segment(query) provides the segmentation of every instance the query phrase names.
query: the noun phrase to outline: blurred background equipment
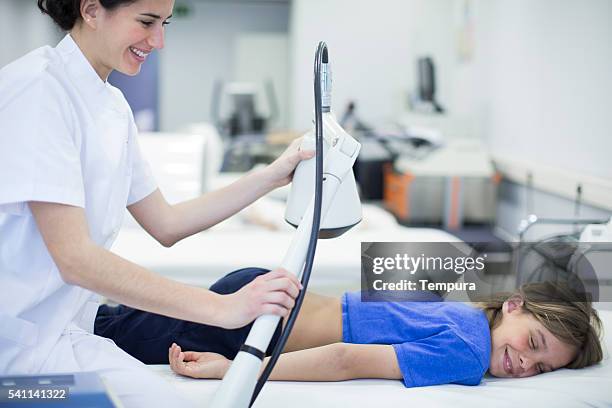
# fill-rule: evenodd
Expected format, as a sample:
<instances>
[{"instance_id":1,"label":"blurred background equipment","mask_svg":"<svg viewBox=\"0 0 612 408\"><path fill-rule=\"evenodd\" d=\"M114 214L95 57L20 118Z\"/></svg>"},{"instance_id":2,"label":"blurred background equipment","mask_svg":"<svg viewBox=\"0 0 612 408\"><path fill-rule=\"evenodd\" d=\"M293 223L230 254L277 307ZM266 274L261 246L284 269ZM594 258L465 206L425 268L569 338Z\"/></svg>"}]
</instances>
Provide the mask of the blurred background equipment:
<instances>
[{"instance_id":1,"label":"blurred background equipment","mask_svg":"<svg viewBox=\"0 0 612 408\"><path fill-rule=\"evenodd\" d=\"M401 222L425 225L443 225L446 229L457 230L465 223L485 224L489 225L494 223L496 207L497 187L500 177L496 172L490 157L480 142L473 140L455 140L421 158L416 159L405 155L398 157L393 166L387 166L385 174L385 192L384 196L385 206L397 216Z\"/></svg>"},{"instance_id":2,"label":"blurred background equipment","mask_svg":"<svg viewBox=\"0 0 612 408\"><path fill-rule=\"evenodd\" d=\"M249 82L226 82L217 80L214 87L211 104L213 121L222 136L226 136L232 139L238 136L251 135L260 135L266 133L274 121L278 119L278 104L272 80L267 80L263 85L268 114L264 116L261 104L262 95L260 84ZM225 100L229 100L229 114L224 116L222 111Z\"/></svg>"},{"instance_id":3,"label":"blurred background equipment","mask_svg":"<svg viewBox=\"0 0 612 408\"><path fill-rule=\"evenodd\" d=\"M444 109L439 104L436 98L436 77L435 66L432 57L426 56L428 57L422 57L417 60L418 85L417 92L417 99L413 103L413 109L419 111L428 111L438 113L444 113Z\"/></svg>"},{"instance_id":4,"label":"blurred background equipment","mask_svg":"<svg viewBox=\"0 0 612 408\"><path fill-rule=\"evenodd\" d=\"M267 80L262 84L251 82L226 82L217 80L213 89L211 106L212 110L211 116L216 127L225 142L225 153L221 170L225 172L249 171L258 163L270 163L280 154L285 146L271 146L267 144L266 137L272 125L278 118L279 112L277 99L272 80ZM224 110L229 112L224 114Z\"/></svg>"}]
</instances>

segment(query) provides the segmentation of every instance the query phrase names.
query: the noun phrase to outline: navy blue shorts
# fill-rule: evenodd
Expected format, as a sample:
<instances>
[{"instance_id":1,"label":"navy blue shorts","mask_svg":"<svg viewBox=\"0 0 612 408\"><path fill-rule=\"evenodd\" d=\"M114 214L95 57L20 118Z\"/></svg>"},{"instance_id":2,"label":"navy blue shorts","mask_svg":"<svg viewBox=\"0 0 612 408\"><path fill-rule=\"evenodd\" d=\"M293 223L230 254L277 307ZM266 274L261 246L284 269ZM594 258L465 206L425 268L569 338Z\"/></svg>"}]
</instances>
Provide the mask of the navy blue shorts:
<instances>
[{"instance_id":1,"label":"navy blue shorts","mask_svg":"<svg viewBox=\"0 0 612 408\"><path fill-rule=\"evenodd\" d=\"M120 348L139 360L147 364L168 364L168 350L173 342L178 344L185 351L215 352L223 355L229 359L233 359L246 339L252 324L236 329L226 329L172 318L131 308L123 305L116 306L100 305L95 321L94 334L112 339ZM245 268L229 273L211 286L210 290L220 294L229 294L238 290L261 274L267 273L268 269L256 268ZM271 353L281 334L280 322L268 347L267 354Z\"/></svg>"}]
</instances>

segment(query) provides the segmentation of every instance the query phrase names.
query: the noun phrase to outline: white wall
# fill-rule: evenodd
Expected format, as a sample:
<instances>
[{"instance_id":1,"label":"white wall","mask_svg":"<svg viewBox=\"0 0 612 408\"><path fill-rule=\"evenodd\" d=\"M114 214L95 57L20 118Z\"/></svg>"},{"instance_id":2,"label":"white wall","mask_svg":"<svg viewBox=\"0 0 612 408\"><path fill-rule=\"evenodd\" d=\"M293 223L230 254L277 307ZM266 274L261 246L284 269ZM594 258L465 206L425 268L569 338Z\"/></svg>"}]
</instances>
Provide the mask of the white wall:
<instances>
[{"instance_id":1,"label":"white wall","mask_svg":"<svg viewBox=\"0 0 612 408\"><path fill-rule=\"evenodd\" d=\"M494 152L582 173L608 178L612 178L612 0L478 0L476 4L476 56L473 75L473 96L465 95L476 103L472 107L484 113L484 134Z\"/></svg>"},{"instance_id":2,"label":"white wall","mask_svg":"<svg viewBox=\"0 0 612 408\"><path fill-rule=\"evenodd\" d=\"M268 105L274 102L267 99L264 87L266 82L272 81L279 116L269 124L272 129L287 129L288 123L289 100L288 93L289 82L288 78L289 64L288 41L288 34L285 32L276 34L266 33L249 34L239 35L234 42L234 76L236 80L259 84L259 92L256 100L258 113L268 117L273 107Z\"/></svg>"},{"instance_id":3,"label":"white wall","mask_svg":"<svg viewBox=\"0 0 612 408\"><path fill-rule=\"evenodd\" d=\"M11 0L0 0L0 67L1 67L24 55L28 52L43 45L51 45L55 46L64 34L55 26L50 18L41 14L37 6L35 1Z\"/></svg>"},{"instance_id":4,"label":"white wall","mask_svg":"<svg viewBox=\"0 0 612 408\"><path fill-rule=\"evenodd\" d=\"M238 72L235 68L235 44L242 35L250 33L288 33L289 4L281 2L277 3L256 2L250 3L229 1L221 2L203 1L192 1L193 14L186 18L173 17L173 21L166 31L166 46L160 55L160 110L162 130L174 130L192 122L209 121L211 109L210 103L215 79L234 80L233 73Z\"/></svg>"},{"instance_id":5,"label":"white wall","mask_svg":"<svg viewBox=\"0 0 612 408\"><path fill-rule=\"evenodd\" d=\"M406 92L415 88L415 59L422 54L432 54L437 65L439 99L451 114L474 116L477 122L476 134L485 139L495 153L524 159L602 177L612 178L612 7L612 1L604 0L294 0L291 14L292 86L292 125L299 129L310 127L313 106L312 75L313 56L317 41L324 40L328 43L334 78L334 109L340 114L350 98L357 101L359 114L368 121L379 121L396 117L405 107ZM474 50L472 61L460 62L457 55L457 19L465 1L473 6Z\"/></svg>"},{"instance_id":6,"label":"white wall","mask_svg":"<svg viewBox=\"0 0 612 408\"><path fill-rule=\"evenodd\" d=\"M583 204L579 206L572 200L542 191L535 190L531 191L524 186L514 183L505 181L500 184L497 209L496 227L503 232L503 236L518 241L518 228L521 221L526 219L529 215L534 214L541 218L551 218L572 219L577 218L603 220L609 219L612 215L611 211ZM566 233L573 229L566 226L555 225L534 227L526 239L535 240L552 233Z\"/></svg>"},{"instance_id":7,"label":"white wall","mask_svg":"<svg viewBox=\"0 0 612 408\"><path fill-rule=\"evenodd\" d=\"M492 151L496 154L538 165L545 165L582 175L591 175L612 180L612 2L607 0L475 0L475 57L473 62L462 68L461 73L466 84L463 93L457 93L457 104L481 114L483 134ZM515 234L519 221L533 212L541 217L575 217L575 204L571 199L535 190L529 207L526 198L528 191L523 185L503 182L498 207L498 226L511 235ZM609 211L583 205L579 217L605 218L611 215Z\"/></svg>"},{"instance_id":8,"label":"white wall","mask_svg":"<svg viewBox=\"0 0 612 408\"><path fill-rule=\"evenodd\" d=\"M321 39L328 44L333 74L333 107L339 116L350 99L356 101L359 115L366 120L377 122L392 118L405 109L408 91L414 89L416 81L416 58L425 54L432 55L436 64L438 79L438 100L452 110L452 77L455 63L454 54L453 10L452 0L293 0L290 23L292 62L290 79L292 87L291 106L292 110L291 123L296 130L310 127L313 105L313 63L316 46Z\"/></svg>"}]
</instances>

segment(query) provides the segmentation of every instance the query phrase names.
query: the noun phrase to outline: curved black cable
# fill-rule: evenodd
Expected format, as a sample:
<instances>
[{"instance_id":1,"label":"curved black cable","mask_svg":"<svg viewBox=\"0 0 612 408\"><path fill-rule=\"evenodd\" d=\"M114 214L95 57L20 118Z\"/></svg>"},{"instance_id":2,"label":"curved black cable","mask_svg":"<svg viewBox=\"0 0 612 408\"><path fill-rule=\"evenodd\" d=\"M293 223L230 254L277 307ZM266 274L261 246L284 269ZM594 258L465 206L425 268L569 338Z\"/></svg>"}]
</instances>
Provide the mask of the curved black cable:
<instances>
[{"instance_id":1,"label":"curved black cable","mask_svg":"<svg viewBox=\"0 0 612 408\"><path fill-rule=\"evenodd\" d=\"M314 259L320 226L322 195L323 171L323 133L322 110L321 81L321 66L322 62L328 63L328 56L327 47L324 42L320 42L316 50L314 68L315 125L316 147L315 197L313 218L311 232L304 270L301 280L303 287L295 301L295 305L290 314L284 329L271 355L268 363L258 380L251 399L250 406L254 403L261 390L265 384L285 345L296 320L307 290Z\"/></svg>"}]
</instances>

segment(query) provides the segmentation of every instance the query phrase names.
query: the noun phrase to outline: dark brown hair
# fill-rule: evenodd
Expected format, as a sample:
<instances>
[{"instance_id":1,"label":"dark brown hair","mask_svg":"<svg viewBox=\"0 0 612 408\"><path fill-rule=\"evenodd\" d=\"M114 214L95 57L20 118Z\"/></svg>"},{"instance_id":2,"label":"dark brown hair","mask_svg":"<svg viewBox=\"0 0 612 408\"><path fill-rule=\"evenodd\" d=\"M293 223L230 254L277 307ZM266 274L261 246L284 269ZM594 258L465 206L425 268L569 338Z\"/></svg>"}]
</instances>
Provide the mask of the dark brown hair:
<instances>
[{"instance_id":1,"label":"dark brown hair","mask_svg":"<svg viewBox=\"0 0 612 408\"><path fill-rule=\"evenodd\" d=\"M38 0L38 6L42 13L49 15L60 28L66 31L71 30L75 25L77 21L81 18L80 11L81 0ZM106 10L112 10L123 5L128 5L137 1L138 0L99 0L99 2Z\"/></svg>"}]
</instances>

